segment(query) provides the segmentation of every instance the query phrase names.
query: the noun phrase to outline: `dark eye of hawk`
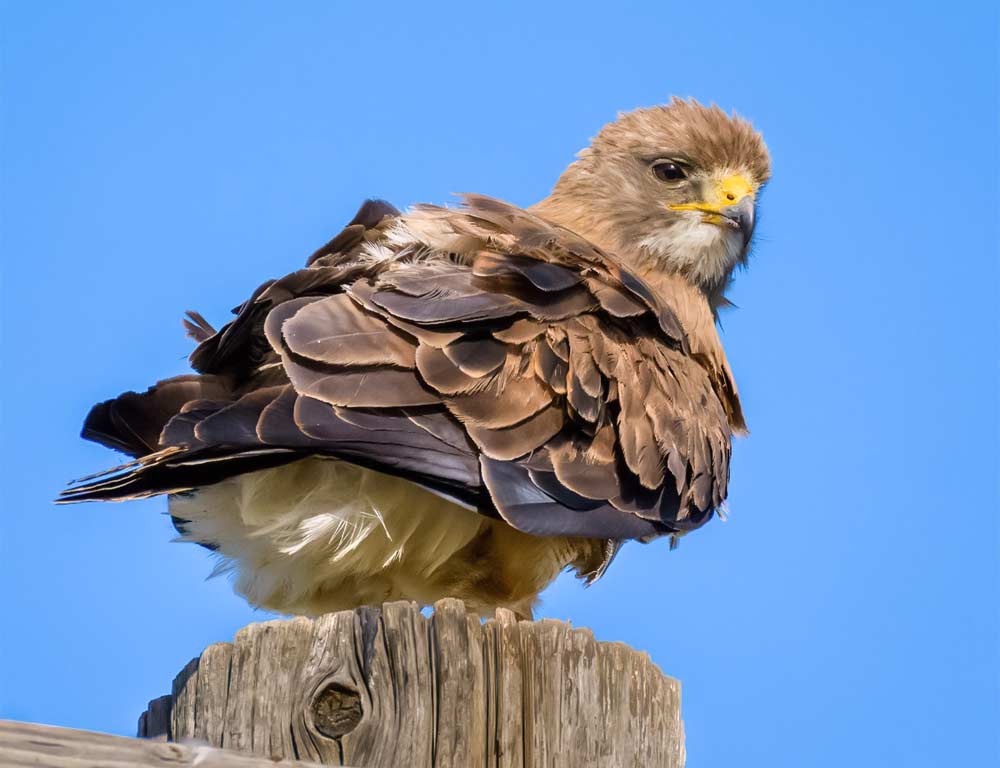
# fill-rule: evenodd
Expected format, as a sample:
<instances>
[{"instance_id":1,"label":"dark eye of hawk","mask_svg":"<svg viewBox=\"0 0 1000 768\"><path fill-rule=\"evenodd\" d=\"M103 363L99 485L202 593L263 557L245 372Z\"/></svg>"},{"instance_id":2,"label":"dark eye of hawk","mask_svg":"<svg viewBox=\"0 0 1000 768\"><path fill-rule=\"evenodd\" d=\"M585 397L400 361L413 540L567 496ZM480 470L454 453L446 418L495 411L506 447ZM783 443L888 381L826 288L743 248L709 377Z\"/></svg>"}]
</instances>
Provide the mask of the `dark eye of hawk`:
<instances>
[{"instance_id":1,"label":"dark eye of hawk","mask_svg":"<svg viewBox=\"0 0 1000 768\"><path fill-rule=\"evenodd\" d=\"M673 161L662 160L655 162L652 166L652 171L656 177L662 181L669 182L685 179L687 175L684 169L677 163Z\"/></svg>"}]
</instances>

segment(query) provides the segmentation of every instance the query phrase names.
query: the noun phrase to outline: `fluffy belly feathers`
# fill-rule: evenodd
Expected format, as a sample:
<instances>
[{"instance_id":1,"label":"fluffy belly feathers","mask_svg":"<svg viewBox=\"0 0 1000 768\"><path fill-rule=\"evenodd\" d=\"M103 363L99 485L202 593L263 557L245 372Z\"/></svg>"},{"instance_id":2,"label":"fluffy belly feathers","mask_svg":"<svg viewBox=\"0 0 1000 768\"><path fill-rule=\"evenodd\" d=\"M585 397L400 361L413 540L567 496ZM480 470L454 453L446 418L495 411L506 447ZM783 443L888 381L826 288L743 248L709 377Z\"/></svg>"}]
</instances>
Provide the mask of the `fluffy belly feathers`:
<instances>
[{"instance_id":1,"label":"fluffy belly feathers","mask_svg":"<svg viewBox=\"0 0 1000 768\"><path fill-rule=\"evenodd\" d=\"M311 615L402 598L426 604L446 595L463 599L472 610L486 613L501 605L528 617L539 592L569 565L585 572L597 566L603 554L602 540L533 536L445 500L409 482L339 461L310 458L277 468L241 475L196 491L170 496L170 513L183 521L184 540L213 545L223 560L217 570L235 572L235 589L253 604L279 612Z\"/></svg>"}]
</instances>

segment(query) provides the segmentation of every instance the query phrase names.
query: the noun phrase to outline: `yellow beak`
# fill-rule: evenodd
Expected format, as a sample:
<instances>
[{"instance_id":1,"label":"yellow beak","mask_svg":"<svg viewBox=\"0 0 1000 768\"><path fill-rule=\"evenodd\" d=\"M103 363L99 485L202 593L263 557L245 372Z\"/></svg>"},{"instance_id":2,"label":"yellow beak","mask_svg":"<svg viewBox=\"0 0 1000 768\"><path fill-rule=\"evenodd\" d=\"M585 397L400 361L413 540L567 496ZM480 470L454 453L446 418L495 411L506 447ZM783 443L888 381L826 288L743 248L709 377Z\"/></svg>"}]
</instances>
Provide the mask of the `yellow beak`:
<instances>
[{"instance_id":1,"label":"yellow beak","mask_svg":"<svg viewBox=\"0 0 1000 768\"><path fill-rule=\"evenodd\" d=\"M712 199L697 203L672 204L667 206L671 210L682 211L686 210L699 211L709 214L718 214L725 208L735 205L748 196L753 200L755 192L753 184L741 174L734 174L721 179L716 183ZM723 223L720 221L711 223Z\"/></svg>"},{"instance_id":2,"label":"yellow beak","mask_svg":"<svg viewBox=\"0 0 1000 768\"><path fill-rule=\"evenodd\" d=\"M736 228L742 233L745 247L749 243L753 232L755 214L754 207L755 188L744 176L736 174L728 176L718 181L713 192L712 199L697 203L671 204L667 206L670 210L683 211L689 210L702 212L704 222L724 227Z\"/></svg>"}]
</instances>

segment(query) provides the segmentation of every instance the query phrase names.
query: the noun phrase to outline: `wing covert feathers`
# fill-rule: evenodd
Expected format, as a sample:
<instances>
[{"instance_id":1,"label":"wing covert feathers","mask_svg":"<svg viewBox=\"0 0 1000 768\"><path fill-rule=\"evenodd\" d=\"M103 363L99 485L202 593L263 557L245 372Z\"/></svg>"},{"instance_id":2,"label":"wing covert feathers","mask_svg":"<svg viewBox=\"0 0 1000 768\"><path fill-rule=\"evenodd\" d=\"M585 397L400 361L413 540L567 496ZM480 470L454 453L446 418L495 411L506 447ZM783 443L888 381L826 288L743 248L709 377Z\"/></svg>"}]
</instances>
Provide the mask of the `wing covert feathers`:
<instances>
[{"instance_id":1,"label":"wing covert feathers","mask_svg":"<svg viewBox=\"0 0 1000 768\"><path fill-rule=\"evenodd\" d=\"M239 473L311 455L335 457L408 479L533 534L643 540L700 526L726 498L732 432L744 428L736 392L712 324L690 323L692 298L658 286L656 290L591 243L524 210L487 198L469 195L461 209L421 207L405 217L379 201L366 203L351 224L311 257L306 268L262 285L219 332L192 313L187 328L199 343L190 360L199 374L166 380L142 395L128 393L93 408L83 435L131 454L138 460L65 492L64 501L132 497L199 487Z\"/></svg>"}]
</instances>

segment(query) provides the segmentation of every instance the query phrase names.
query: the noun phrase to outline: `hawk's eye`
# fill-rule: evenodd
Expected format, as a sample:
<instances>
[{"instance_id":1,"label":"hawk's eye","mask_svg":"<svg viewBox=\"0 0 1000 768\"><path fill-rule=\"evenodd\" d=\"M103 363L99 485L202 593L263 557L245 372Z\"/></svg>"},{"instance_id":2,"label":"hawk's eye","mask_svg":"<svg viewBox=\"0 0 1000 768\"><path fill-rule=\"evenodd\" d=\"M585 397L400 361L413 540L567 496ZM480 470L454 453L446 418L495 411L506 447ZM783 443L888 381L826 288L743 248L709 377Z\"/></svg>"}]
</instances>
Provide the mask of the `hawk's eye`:
<instances>
[{"instance_id":1,"label":"hawk's eye","mask_svg":"<svg viewBox=\"0 0 1000 768\"><path fill-rule=\"evenodd\" d=\"M687 177L683 168L678 164L672 161L658 161L652 165L652 170L655 176L662 181L668 182L681 180Z\"/></svg>"}]
</instances>

